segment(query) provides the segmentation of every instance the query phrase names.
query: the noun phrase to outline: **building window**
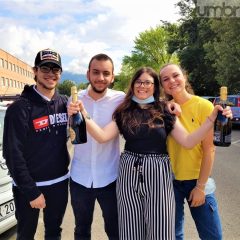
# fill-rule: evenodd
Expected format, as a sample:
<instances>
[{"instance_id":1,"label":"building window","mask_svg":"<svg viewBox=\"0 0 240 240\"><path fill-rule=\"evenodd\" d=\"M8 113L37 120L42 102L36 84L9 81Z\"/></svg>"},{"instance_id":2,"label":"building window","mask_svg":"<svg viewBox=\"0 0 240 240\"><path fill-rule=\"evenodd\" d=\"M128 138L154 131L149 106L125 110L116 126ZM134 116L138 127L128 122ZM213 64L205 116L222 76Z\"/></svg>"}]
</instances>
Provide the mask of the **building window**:
<instances>
[{"instance_id":1,"label":"building window","mask_svg":"<svg viewBox=\"0 0 240 240\"><path fill-rule=\"evenodd\" d=\"M0 62L0 67L3 68L4 66L4 61L1 57Z\"/></svg>"},{"instance_id":2,"label":"building window","mask_svg":"<svg viewBox=\"0 0 240 240\"><path fill-rule=\"evenodd\" d=\"M4 77L1 77L0 82L0 86L5 86L5 81Z\"/></svg>"},{"instance_id":3,"label":"building window","mask_svg":"<svg viewBox=\"0 0 240 240\"><path fill-rule=\"evenodd\" d=\"M8 68L8 63L6 59L5 62L5 66L4 66L7 70Z\"/></svg>"}]
</instances>

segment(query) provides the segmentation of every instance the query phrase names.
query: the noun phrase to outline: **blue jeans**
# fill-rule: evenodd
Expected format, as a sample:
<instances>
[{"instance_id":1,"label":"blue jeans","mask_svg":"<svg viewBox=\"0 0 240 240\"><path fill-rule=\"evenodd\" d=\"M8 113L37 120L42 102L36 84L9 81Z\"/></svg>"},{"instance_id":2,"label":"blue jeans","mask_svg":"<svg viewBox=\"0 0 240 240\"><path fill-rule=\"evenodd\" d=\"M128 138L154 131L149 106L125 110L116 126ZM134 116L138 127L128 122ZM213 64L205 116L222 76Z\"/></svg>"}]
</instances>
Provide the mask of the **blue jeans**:
<instances>
[{"instance_id":1,"label":"blue jeans","mask_svg":"<svg viewBox=\"0 0 240 240\"><path fill-rule=\"evenodd\" d=\"M116 181L104 187L100 188L87 188L77 183L70 179L70 184L71 202L75 219L74 240L91 240L91 227L93 219L94 207L96 199L97 200L102 210L104 220L105 230L109 240L119 240L118 225L117 203L116 194Z\"/></svg>"},{"instance_id":2,"label":"blue jeans","mask_svg":"<svg viewBox=\"0 0 240 240\"><path fill-rule=\"evenodd\" d=\"M200 239L205 240L222 240L222 230L220 218L219 216L217 202L214 193L210 194L206 195L205 203L198 207L190 207L190 201L188 203L193 220L194 219L195 223ZM187 201L192 190L196 185L196 180L188 180L182 181L174 180L173 185L174 185L174 189L176 204L176 220L175 224L176 240L180 240L184 239L184 204L185 198Z\"/></svg>"}]
</instances>

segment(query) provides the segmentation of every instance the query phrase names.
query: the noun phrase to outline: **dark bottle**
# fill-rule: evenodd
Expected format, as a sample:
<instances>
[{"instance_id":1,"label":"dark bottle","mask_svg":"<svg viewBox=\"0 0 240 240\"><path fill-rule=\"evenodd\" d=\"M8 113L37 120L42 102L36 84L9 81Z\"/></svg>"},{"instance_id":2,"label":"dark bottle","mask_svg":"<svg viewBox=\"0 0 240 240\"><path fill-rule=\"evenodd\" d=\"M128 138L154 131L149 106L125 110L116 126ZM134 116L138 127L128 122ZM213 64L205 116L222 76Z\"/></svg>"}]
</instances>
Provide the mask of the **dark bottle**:
<instances>
[{"instance_id":1,"label":"dark bottle","mask_svg":"<svg viewBox=\"0 0 240 240\"><path fill-rule=\"evenodd\" d=\"M231 145L231 136L232 126L231 119L224 116L223 116L221 111L219 111L216 119L214 125L214 145L223 147L227 147ZM220 90L220 100L217 104L221 105L224 109L227 105L227 87L221 87Z\"/></svg>"},{"instance_id":2,"label":"dark bottle","mask_svg":"<svg viewBox=\"0 0 240 240\"><path fill-rule=\"evenodd\" d=\"M82 112L79 112L69 117L69 133L72 145L73 144L82 144L87 142L86 123L84 118L81 113ZM70 88L72 89L71 90L72 101L74 104L77 100L77 88L78 87L74 86Z\"/></svg>"}]
</instances>

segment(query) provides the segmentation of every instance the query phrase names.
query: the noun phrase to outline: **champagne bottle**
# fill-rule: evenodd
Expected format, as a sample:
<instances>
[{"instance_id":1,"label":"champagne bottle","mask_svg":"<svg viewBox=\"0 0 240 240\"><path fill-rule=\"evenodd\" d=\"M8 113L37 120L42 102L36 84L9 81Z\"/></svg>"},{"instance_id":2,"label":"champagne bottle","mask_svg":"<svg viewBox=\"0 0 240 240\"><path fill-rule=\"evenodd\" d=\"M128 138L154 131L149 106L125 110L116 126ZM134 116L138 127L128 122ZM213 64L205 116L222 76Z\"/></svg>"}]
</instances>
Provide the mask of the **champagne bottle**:
<instances>
[{"instance_id":1,"label":"champagne bottle","mask_svg":"<svg viewBox=\"0 0 240 240\"><path fill-rule=\"evenodd\" d=\"M216 119L214 125L214 145L219 146L226 147L231 145L231 136L232 126L231 119L224 116L223 116L221 111L219 111ZM220 88L220 100L217 104L221 105L224 109L227 105L227 87L224 87L224 86Z\"/></svg>"},{"instance_id":2,"label":"champagne bottle","mask_svg":"<svg viewBox=\"0 0 240 240\"><path fill-rule=\"evenodd\" d=\"M69 133L72 145L73 144L82 144L87 142L86 123L84 118L80 112L77 113L72 115L69 119ZM74 104L77 100L77 88L78 87L74 86L70 88L72 89L71 90L72 101Z\"/></svg>"}]
</instances>

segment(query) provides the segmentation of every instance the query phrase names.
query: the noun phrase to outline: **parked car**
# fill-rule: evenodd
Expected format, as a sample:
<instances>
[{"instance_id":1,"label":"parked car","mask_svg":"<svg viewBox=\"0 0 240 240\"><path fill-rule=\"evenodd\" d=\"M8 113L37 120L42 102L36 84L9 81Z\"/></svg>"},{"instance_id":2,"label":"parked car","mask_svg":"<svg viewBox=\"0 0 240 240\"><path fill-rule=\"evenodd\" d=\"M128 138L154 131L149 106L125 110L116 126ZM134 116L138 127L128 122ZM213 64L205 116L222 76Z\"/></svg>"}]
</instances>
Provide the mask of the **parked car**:
<instances>
[{"instance_id":1,"label":"parked car","mask_svg":"<svg viewBox=\"0 0 240 240\"><path fill-rule=\"evenodd\" d=\"M232 123L238 125L240 124L240 94L238 95L228 95L227 100L228 104L231 108L233 115ZM216 97L214 101L214 104L216 104L220 101L220 97Z\"/></svg>"},{"instance_id":2,"label":"parked car","mask_svg":"<svg viewBox=\"0 0 240 240\"><path fill-rule=\"evenodd\" d=\"M206 99L212 102L213 103L215 99L215 97L213 96L201 96L201 97Z\"/></svg>"},{"instance_id":3,"label":"parked car","mask_svg":"<svg viewBox=\"0 0 240 240\"><path fill-rule=\"evenodd\" d=\"M4 117L6 112L7 106L9 103L8 101L6 102L0 102L0 234L4 232L9 229L15 225L16 225L15 212L15 206L13 198L12 187L12 180L9 173L5 160L2 156L2 139L3 135ZM1 235L0 238L1 240Z\"/></svg>"}]
</instances>

